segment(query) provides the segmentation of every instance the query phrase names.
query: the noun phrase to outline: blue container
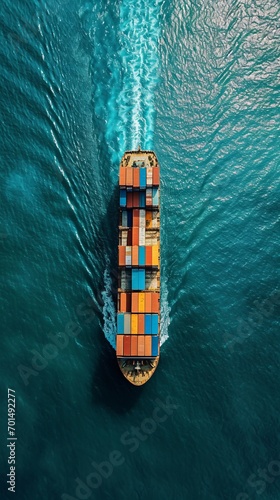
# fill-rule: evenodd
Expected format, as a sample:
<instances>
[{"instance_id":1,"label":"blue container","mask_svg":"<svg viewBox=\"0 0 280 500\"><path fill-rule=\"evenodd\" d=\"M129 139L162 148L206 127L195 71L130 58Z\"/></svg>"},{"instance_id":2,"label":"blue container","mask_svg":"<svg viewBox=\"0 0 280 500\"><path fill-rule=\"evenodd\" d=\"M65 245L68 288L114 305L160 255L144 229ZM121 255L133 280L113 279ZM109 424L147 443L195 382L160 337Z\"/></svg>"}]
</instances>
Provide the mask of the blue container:
<instances>
[{"instance_id":1,"label":"blue container","mask_svg":"<svg viewBox=\"0 0 280 500\"><path fill-rule=\"evenodd\" d=\"M151 335L152 331L151 318L151 314L145 314L145 334L147 334Z\"/></svg>"},{"instance_id":2,"label":"blue container","mask_svg":"<svg viewBox=\"0 0 280 500\"><path fill-rule=\"evenodd\" d=\"M138 275L139 279L138 277L139 283L138 282L139 290L145 290L145 269L139 269L138 271Z\"/></svg>"},{"instance_id":3,"label":"blue container","mask_svg":"<svg viewBox=\"0 0 280 500\"><path fill-rule=\"evenodd\" d=\"M159 203L158 188L153 188L152 191L152 202L153 206L157 206Z\"/></svg>"},{"instance_id":4,"label":"blue container","mask_svg":"<svg viewBox=\"0 0 280 500\"><path fill-rule=\"evenodd\" d=\"M158 356L158 336L152 336L152 356Z\"/></svg>"},{"instance_id":5,"label":"blue container","mask_svg":"<svg viewBox=\"0 0 280 500\"><path fill-rule=\"evenodd\" d=\"M140 191L140 195L139 204L140 208L145 208L146 200L146 195L145 191Z\"/></svg>"},{"instance_id":6,"label":"blue container","mask_svg":"<svg viewBox=\"0 0 280 500\"><path fill-rule=\"evenodd\" d=\"M124 189L120 189L120 207L126 207L126 190Z\"/></svg>"},{"instance_id":7,"label":"blue container","mask_svg":"<svg viewBox=\"0 0 280 500\"><path fill-rule=\"evenodd\" d=\"M139 169L140 175L140 189L145 189L146 187L146 168L141 168Z\"/></svg>"},{"instance_id":8,"label":"blue container","mask_svg":"<svg viewBox=\"0 0 280 500\"><path fill-rule=\"evenodd\" d=\"M119 313L117 316L117 334L124 334L124 313Z\"/></svg>"},{"instance_id":9,"label":"blue container","mask_svg":"<svg viewBox=\"0 0 280 500\"><path fill-rule=\"evenodd\" d=\"M152 314L151 317L152 317L151 322L151 334L153 335L157 335L158 333L158 314Z\"/></svg>"},{"instance_id":10,"label":"blue container","mask_svg":"<svg viewBox=\"0 0 280 500\"><path fill-rule=\"evenodd\" d=\"M145 246L139 246L138 256L138 260L139 266L145 266L145 255L146 253Z\"/></svg>"},{"instance_id":11,"label":"blue container","mask_svg":"<svg viewBox=\"0 0 280 500\"><path fill-rule=\"evenodd\" d=\"M132 290L138 290L139 288L139 276L138 269L132 269Z\"/></svg>"},{"instance_id":12,"label":"blue container","mask_svg":"<svg viewBox=\"0 0 280 500\"><path fill-rule=\"evenodd\" d=\"M128 227L132 227L132 210L128 210L127 213L127 225Z\"/></svg>"}]
</instances>

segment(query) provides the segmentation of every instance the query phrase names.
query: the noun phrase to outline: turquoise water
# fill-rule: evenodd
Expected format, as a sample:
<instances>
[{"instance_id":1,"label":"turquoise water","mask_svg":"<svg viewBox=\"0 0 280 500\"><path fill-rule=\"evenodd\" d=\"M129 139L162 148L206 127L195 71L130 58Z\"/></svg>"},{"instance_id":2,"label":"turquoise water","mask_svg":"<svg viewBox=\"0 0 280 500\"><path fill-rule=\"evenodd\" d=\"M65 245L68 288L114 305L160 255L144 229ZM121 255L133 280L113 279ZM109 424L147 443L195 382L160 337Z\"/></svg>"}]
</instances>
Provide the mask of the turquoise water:
<instances>
[{"instance_id":1,"label":"turquoise water","mask_svg":"<svg viewBox=\"0 0 280 500\"><path fill-rule=\"evenodd\" d=\"M279 136L280 120L279 103L280 9L278 1L133 1L21 0L2 0L0 20L1 89L0 93L1 217L0 241L1 255L1 454L1 498L10 498L6 483L8 470L7 388L16 390L16 498L22 500L84 499L243 500L249 499L278 500L280 484L279 371L280 278L279 265ZM117 194L118 162L125 149L139 146L155 149L161 165L162 213L161 250L162 264L162 357L154 378L142 388L133 388L123 379L116 366L114 350L115 313L113 296L116 284L117 242Z\"/></svg>"}]
</instances>

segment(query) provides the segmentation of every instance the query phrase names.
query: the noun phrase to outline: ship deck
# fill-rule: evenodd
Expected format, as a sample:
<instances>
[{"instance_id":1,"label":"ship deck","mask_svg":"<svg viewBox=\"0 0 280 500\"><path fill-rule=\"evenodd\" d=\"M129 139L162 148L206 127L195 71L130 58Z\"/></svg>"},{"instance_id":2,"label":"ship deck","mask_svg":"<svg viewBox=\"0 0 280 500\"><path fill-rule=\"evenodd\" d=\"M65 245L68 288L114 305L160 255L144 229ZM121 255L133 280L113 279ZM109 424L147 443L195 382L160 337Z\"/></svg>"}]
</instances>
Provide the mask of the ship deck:
<instances>
[{"instance_id":1,"label":"ship deck","mask_svg":"<svg viewBox=\"0 0 280 500\"><path fill-rule=\"evenodd\" d=\"M135 360L126 359L122 359L118 358L118 362L120 369L127 380L134 385L138 386L143 385L149 380L155 371L159 362L159 356L153 359L145 360L140 361L144 364L140 364L140 370L135 369Z\"/></svg>"}]
</instances>

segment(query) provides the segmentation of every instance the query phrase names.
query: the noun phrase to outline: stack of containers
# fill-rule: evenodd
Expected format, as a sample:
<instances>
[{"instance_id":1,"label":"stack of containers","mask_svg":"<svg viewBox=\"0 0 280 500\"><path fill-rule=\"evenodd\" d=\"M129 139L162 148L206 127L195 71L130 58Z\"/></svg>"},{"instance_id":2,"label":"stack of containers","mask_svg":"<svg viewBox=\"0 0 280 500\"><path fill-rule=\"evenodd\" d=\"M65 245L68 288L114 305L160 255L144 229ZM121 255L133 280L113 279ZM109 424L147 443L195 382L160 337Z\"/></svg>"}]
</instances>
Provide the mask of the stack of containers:
<instances>
[{"instance_id":1,"label":"stack of containers","mask_svg":"<svg viewBox=\"0 0 280 500\"><path fill-rule=\"evenodd\" d=\"M117 357L152 358L158 356L159 337L160 305L159 301L160 296L158 291L151 291L146 289L146 269L159 269L159 245L146 245L146 230L157 228L158 208L159 167L137 167L120 167L119 181L120 185L120 244L118 248L118 260L121 290L118 295L117 333L116 344Z\"/></svg>"}]
</instances>

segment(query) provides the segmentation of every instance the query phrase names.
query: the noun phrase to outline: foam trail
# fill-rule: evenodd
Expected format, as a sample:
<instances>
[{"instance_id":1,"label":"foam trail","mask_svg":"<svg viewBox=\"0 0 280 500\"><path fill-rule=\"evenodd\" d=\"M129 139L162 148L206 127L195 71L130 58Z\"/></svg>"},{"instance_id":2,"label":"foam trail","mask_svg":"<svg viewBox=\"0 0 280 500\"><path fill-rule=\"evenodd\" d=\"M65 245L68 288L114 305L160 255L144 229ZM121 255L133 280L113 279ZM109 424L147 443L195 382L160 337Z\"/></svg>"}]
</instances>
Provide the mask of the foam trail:
<instances>
[{"instance_id":1,"label":"foam trail","mask_svg":"<svg viewBox=\"0 0 280 500\"><path fill-rule=\"evenodd\" d=\"M170 317L169 315L171 310L168 304L168 292L167 287L161 275L161 308L160 315L161 313L160 320L160 345L162 346L164 342L168 339L168 327L170 323Z\"/></svg>"},{"instance_id":2,"label":"foam trail","mask_svg":"<svg viewBox=\"0 0 280 500\"><path fill-rule=\"evenodd\" d=\"M104 305L103 306L104 331L104 335L114 349L116 348L116 335L117 331L116 326L116 313L115 306L112 294L112 290L113 286L112 281L109 270L109 264L108 262L104 274L104 290L102 293L102 297Z\"/></svg>"}]
</instances>

